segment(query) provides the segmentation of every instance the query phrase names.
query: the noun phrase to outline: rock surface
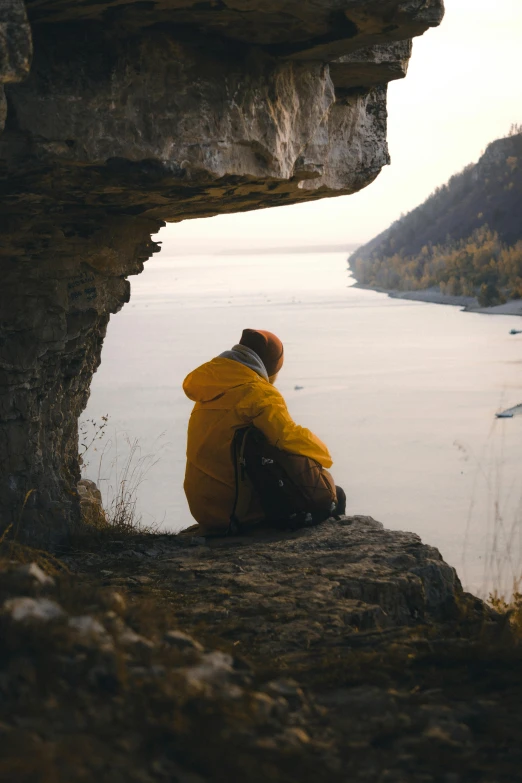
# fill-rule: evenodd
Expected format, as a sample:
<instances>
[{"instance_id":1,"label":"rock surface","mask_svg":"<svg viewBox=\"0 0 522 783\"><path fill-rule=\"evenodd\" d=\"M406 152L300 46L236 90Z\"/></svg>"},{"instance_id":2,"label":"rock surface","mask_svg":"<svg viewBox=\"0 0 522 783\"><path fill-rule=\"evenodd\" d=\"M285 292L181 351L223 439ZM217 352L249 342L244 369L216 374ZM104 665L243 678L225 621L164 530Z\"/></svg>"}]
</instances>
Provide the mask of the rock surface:
<instances>
[{"instance_id":1,"label":"rock surface","mask_svg":"<svg viewBox=\"0 0 522 783\"><path fill-rule=\"evenodd\" d=\"M188 783L237 782L339 783L343 781L393 783L463 783L468 780L518 781L522 754L520 742L521 647L507 620L462 592L454 571L415 535L388 531L369 517L355 517L292 533L261 531L251 537L201 541L193 535L93 539L83 548L62 558L76 574L55 573L50 581L20 581L20 567L0 559L0 780L42 783L179 781ZM18 607L26 607L22 617L13 615Z\"/></svg>"},{"instance_id":2,"label":"rock surface","mask_svg":"<svg viewBox=\"0 0 522 783\"><path fill-rule=\"evenodd\" d=\"M77 442L77 418L87 402L92 374L96 369L108 320L129 298L128 276L140 272L146 259L159 248L150 238L166 220L178 220L352 193L371 183L389 161L386 140L386 82L405 75L412 37L441 22L443 0L217 0L158 0L154 2L30 0L3 0L0 24L0 85L4 85L7 102L0 100L0 124L6 126L0 138L0 467L0 526L19 521L27 537L59 536L79 518Z\"/></svg>"},{"instance_id":3,"label":"rock surface","mask_svg":"<svg viewBox=\"0 0 522 783\"><path fill-rule=\"evenodd\" d=\"M326 647L363 632L415 625L431 618L450 618L463 591L455 571L443 561L438 550L423 544L416 534L386 531L382 525L369 517L348 517L291 534L272 531L234 538L202 539L198 536L156 539L155 547L133 550L130 556L138 561L130 579L136 584L142 573L155 583L167 586L177 597L177 616L183 624L219 626L220 636L248 648L254 645L258 655L299 654L314 645ZM106 580L113 585L121 585L121 578L115 570ZM89 567L99 569L101 560L94 555ZM112 569L120 556L116 553L108 567ZM186 545L176 550L173 546L185 540Z\"/></svg>"}]
</instances>

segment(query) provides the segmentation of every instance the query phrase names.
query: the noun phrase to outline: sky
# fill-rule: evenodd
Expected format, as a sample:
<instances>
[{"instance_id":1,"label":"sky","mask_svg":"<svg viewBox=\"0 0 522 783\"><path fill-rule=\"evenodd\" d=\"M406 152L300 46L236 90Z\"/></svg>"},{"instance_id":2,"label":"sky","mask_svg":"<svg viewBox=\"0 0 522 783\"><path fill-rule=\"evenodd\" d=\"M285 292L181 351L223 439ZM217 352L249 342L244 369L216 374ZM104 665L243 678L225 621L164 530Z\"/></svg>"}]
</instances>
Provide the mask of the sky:
<instances>
[{"instance_id":1,"label":"sky","mask_svg":"<svg viewBox=\"0 0 522 783\"><path fill-rule=\"evenodd\" d=\"M256 245L273 246L314 244L365 243L403 214L416 207L438 186L469 163L477 161L489 142L507 134L512 123L522 123L522 85L520 58L522 35L522 0L446 0L446 16L441 26L414 40L413 54L406 79L389 84L388 111L388 139L392 162L372 184L357 194L291 206L257 210L252 212L187 221L166 226L159 237L172 252L208 247L219 248L238 248Z\"/></svg>"}]
</instances>

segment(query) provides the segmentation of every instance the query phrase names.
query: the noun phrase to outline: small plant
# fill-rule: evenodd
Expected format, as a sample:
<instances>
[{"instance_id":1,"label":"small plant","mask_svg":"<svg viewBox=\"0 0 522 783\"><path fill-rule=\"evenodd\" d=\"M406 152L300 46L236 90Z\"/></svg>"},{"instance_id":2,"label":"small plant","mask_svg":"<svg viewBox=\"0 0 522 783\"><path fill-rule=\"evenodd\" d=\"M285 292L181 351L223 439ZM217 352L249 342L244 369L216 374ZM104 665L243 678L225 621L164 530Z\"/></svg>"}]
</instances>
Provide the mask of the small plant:
<instances>
[{"instance_id":1,"label":"small plant","mask_svg":"<svg viewBox=\"0 0 522 783\"><path fill-rule=\"evenodd\" d=\"M488 602L497 612L507 615L512 630L517 638L522 637L522 593L520 593L520 581L513 586L513 591L511 599L506 600L505 596L499 594L495 591L489 595Z\"/></svg>"},{"instance_id":2,"label":"small plant","mask_svg":"<svg viewBox=\"0 0 522 783\"><path fill-rule=\"evenodd\" d=\"M518 135L522 133L522 123L512 123L510 129L508 133L508 137L512 137Z\"/></svg>"},{"instance_id":3,"label":"small plant","mask_svg":"<svg viewBox=\"0 0 522 783\"><path fill-rule=\"evenodd\" d=\"M157 525L144 523L141 515L138 510L138 492L147 475L160 459L157 448L151 453L143 454L139 440L130 438L127 433L115 433L114 439L107 440L100 457L96 484L103 489L104 503L101 503L101 495L93 496L98 490L90 490L87 501L82 502L82 517L85 523L97 530L106 532L113 531L119 535L130 534L149 534L157 531ZM107 455L113 449L115 454L106 471L105 466ZM121 453L122 449L126 455L122 462Z\"/></svg>"},{"instance_id":4,"label":"small plant","mask_svg":"<svg viewBox=\"0 0 522 783\"><path fill-rule=\"evenodd\" d=\"M466 554L472 538L477 535L484 536L485 544L483 555L483 584L479 594L501 612L500 606L503 601L503 612L517 604L522 632L522 604L520 599L522 583L522 495L515 479L508 483L506 473L506 460L504 430L499 430L494 423L489 432L488 438L480 456L472 453L468 446L456 440L453 445L457 448L465 462L470 462L475 474L466 523L462 554L463 569L465 574ZM476 512L484 517L486 525L484 531L473 531Z\"/></svg>"},{"instance_id":5,"label":"small plant","mask_svg":"<svg viewBox=\"0 0 522 783\"><path fill-rule=\"evenodd\" d=\"M109 419L109 414L101 417L100 421L93 419L85 419L80 422L78 435L79 439L79 462L81 467L86 468L90 463L84 458L90 450L97 451L96 443L104 438L106 434L106 430Z\"/></svg>"},{"instance_id":6,"label":"small plant","mask_svg":"<svg viewBox=\"0 0 522 783\"><path fill-rule=\"evenodd\" d=\"M130 533L143 532L154 532L153 527L145 526L141 516L137 511L137 498L139 488L145 479L147 474L159 460L151 454L142 455L140 443L136 438L131 441L127 434L123 434L124 440L128 448L128 454L120 471L118 471L118 462L115 463L115 486L106 510L108 521L110 526L122 532Z\"/></svg>"}]
</instances>

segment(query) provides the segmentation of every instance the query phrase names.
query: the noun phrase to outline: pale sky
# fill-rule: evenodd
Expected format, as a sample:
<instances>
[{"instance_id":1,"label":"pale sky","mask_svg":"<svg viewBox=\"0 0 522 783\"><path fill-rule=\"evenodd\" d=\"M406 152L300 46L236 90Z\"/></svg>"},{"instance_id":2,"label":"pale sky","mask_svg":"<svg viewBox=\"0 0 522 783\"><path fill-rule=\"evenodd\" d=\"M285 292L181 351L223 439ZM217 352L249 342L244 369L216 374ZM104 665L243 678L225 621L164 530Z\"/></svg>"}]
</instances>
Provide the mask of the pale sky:
<instances>
[{"instance_id":1,"label":"pale sky","mask_svg":"<svg viewBox=\"0 0 522 783\"><path fill-rule=\"evenodd\" d=\"M441 26L414 40L413 54L406 79L389 84L388 111L388 138L392 161L373 184L357 194L292 206L258 210L253 212L187 221L167 226L160 235L166 250L174 253L204 245L215 247L243 247L253 245L319 244L365 242L387 227L391 222L420 203L439 185L470 162L475 162L489 142L508 133L511 123L522 123L522 71L520 55L522 40L522 0L446 0L446 16Z\"/></svg>"}]
</instances>

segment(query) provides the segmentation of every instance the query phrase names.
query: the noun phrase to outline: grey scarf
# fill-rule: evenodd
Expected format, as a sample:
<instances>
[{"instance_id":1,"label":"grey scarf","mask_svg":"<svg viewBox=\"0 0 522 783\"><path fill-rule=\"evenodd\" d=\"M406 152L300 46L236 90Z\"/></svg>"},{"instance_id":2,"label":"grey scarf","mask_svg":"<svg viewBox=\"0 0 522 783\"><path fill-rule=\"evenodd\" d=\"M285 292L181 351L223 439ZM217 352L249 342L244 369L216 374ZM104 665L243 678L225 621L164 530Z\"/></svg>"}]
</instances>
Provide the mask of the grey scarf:
<instances>
[{"instance_id":1,"label":"grey scarf","mask_svg":"<svg viewBox=\"0 0 522 783\"><path fill-rule=\"evenodd\" d=\"M242 364L255 372L267 381L269 380L267 372L264 364L256 352L249 348L240 344L238 344L233 346L231 350L221 353L218 357L232 360Z\"/></svg>"}]
</instances>

